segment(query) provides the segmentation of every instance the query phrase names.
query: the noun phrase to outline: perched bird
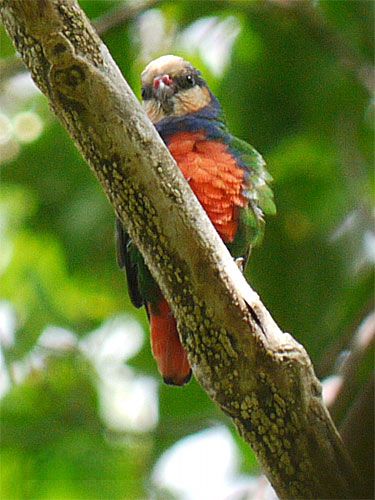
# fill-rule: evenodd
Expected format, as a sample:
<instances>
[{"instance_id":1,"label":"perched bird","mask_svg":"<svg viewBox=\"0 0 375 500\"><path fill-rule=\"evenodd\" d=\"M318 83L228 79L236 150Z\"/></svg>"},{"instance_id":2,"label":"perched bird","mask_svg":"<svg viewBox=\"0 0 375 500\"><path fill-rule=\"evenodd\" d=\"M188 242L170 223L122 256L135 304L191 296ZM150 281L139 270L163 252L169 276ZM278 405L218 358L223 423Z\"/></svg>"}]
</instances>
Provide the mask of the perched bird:
<instances>
[{"instance_id":1,"label":"perched bird","mask_svg":"<svg viewBox=\"0 0 375 500\"><path fill-rule=\"evenodd\" d=\"M174 158L191 188L234 258L245 265L251 249L261 239L264 224L263 213L275 213L272 191L267 184L272 179L265 169L265 164L259 153L245 142L231 135L227 128L222 110L218 101L211 92L199 71L181 57L166 55L149 63L142 74L142 97L145 110ZM136 308L145 305L150 322L152 351L165 382L172 385L184 385L191 378L191 370L186 353L180 341L175 320L167 303L139 253L119 221L117 221L117 247L119 264L126 272L130 297Z\"/></svg>"}]
</instances>

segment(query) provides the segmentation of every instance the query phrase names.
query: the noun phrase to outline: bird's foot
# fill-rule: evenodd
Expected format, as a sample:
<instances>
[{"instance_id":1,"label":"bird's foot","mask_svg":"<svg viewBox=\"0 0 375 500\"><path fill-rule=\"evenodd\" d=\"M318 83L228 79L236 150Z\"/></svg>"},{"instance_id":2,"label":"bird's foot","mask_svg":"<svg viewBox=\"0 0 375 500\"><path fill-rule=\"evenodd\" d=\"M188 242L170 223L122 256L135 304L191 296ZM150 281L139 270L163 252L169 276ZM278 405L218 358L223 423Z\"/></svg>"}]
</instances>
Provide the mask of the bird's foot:
<instances>
[{"instance_id":1,"label":"bird's foot","mask_svg":"<svg viewBox=\"0 0 375 500\"><path fill-rule=\"evenodd\" d=\"M240 257L235 259L235 262L237 266L242 273L244 272L244 268L245 260L243 257Z\"/></svg>"}]
</instances>

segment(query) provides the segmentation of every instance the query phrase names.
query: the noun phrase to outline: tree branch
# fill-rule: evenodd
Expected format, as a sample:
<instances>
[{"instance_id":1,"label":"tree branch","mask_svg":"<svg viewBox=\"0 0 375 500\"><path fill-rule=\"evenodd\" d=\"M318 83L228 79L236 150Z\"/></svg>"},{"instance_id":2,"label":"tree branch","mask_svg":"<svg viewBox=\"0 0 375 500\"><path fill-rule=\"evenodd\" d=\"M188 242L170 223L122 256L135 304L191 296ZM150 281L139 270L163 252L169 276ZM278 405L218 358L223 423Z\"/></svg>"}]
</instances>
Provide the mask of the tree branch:
<instances>
[{"instance_id":1,"label":"tree branch","mask_svg":"<svg viewBox=\"0 0 375 500\"><path fill-rule=\"evenodd\" d=\"M321 398L321 388L305 350L289 334L281 332L256 294L248 285L151 124L99 38L75 0L1 0L1 18L18 51L29 68L36 83L49 100L52 108L70 134L102 185L110 202L144 256L147 264L169 302L177 319L179 330L196 378L212 398L232 420L243 437L252 447L278 495L285 498L352 498L360 496L356 474Z\"/></svg>"},{"instance_id":2,"label":"tree branch","mask_svg":"<svg viewBox=\"0 0 375 500\"><path fill-rule=\"evenodd\" d=\"M122 25L129 21L134 19L148 9L156 7L160 0L138 0L137 2L125 3L111 10L99 18L92 21L92 24L95 28L98 34L102 36L112 29ZM4 59L0 59L0 86L9 79L27 70L22 60L15 56L11 56Z\"/></svg>"}]
</instances>

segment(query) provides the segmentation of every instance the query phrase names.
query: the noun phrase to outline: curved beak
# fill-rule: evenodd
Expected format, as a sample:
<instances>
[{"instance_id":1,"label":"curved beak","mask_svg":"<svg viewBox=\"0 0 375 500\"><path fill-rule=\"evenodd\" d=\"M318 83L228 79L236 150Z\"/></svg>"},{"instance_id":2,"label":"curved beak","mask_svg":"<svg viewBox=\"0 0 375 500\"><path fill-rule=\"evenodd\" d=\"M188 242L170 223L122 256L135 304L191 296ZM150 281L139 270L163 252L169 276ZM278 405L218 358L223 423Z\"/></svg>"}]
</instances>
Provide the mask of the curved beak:
<instances>
[{"instance_id":1,"label":"curved beak","mask_svg":"<svg viewBox=\"0 0 375 500\"><path fill-rule=\"evenodd\" d=\"M153 87L155 96L158 100L163 101L170 97L174 94L174 90L173 79L168 75L167 74L160 76L156 77L153 82Z\"/></svg>"}]
</instances>

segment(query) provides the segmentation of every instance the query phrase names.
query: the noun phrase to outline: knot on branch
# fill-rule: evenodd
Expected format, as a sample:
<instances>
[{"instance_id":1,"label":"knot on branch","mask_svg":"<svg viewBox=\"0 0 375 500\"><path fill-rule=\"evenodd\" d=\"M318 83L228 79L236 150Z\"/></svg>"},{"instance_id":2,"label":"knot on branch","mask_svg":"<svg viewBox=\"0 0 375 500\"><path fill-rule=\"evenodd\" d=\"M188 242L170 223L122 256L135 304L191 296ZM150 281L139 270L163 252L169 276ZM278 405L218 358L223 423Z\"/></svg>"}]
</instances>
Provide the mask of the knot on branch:
<instances>
[{"instance_id":1,"label":"knot on branch","mask_svg":"<svg viewBox=\"0 0 375 500\"><path fill-rule=\"evenodd\" d=\"M54 72L54 77L55 81L60 87L64 86L75 89L79 85L86 80L85 71L78 65L73 65L64 69L56 69Z\"/></svg>"}]
</instances>

